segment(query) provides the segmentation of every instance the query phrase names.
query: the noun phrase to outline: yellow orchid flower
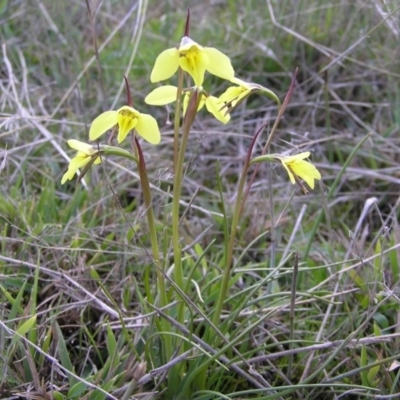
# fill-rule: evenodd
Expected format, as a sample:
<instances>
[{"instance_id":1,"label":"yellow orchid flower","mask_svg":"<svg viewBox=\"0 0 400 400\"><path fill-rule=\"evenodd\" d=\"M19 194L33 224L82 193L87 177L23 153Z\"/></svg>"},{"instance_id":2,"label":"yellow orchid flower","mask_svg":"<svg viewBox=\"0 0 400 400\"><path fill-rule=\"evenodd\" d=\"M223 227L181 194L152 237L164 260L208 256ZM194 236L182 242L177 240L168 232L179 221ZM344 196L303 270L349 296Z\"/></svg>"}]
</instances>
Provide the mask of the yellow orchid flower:
<instances>
[{"instance_id":1,"label":"yellow orchid flower","mask_svg":"<svg viewBox=\"0 0 400 400\"><path fill-rule=\"evenodd\" d=\"M201 110L205 104L208 111L217 119L221 122L225 124L230 120L230 114L223 114L220 109L221 109L219 99L213 96L207 94L201 89L195 87L195 88L184 91L183 110L183 114L185 115L188 105L191 91L196 89L201 91L199 104L197 111ZM146 96L145 101L147 104L154 105L165 105L176 101L178 87L170 85L166 85L155 89L150 93Z\"/></svg>"},{"instance_id":2,"label":"yellow orchid flower","mask_svg":"<svg viewBox=\"0 0 400 400\"><path fill-rule=\"evenodd\" d=\"M229 80L234 77L234 71L229 58L217 49L210 47L203 47L188 37L184 35L178 48L173 48L163 51L157 58L150 77L151 82L157 82L165 80L173 76L179 67L192 76L194 82L197 87L201 87L203 83L205 71L222 78Z\"/></svg>"},{"instance_id":3,"label":"yellow orchid flower","mask_svg":"<svg viewBox=\"0 0 400 400\"><path fill-rule=\"evenodd\" d=\"M276 154L269 154L256 157L250 161L250 165L255 163L264 162L270 162L279 161L283 166L287 172L290 180L293 184L297 183L302 188L305 193L307 193L306 187L301 183L300 179L303 179L311 189L314 189L314 180L321 180L321 175L317 168L312 163L304 160L310 156L310 152L304 152L291 156L287 156Z\"/></svg>"},{"instance_id":4,"label":"yellow orchid flower","mask_svg":"<svg viewBox=\"0 0 400 400\"><path fill-rule=\"evenodd\" d=\"M61 184L63 184L68 180L72 180L79 169L84 167L91 161L95 158L94 164L100 164L101 162L100 154L97 148L89 144L73 139L68 140L68 144L72 149L77 150L77 154L70 162L67 172L62 176Z\"/></svg>"},{"instance_id":5,"label":"yellow orchid flower","mask_svg":"<svg viewBox=\"0 0 400 400\"><path fill-rule=\"evenodd\" d=\"M238 86L230 86L219 98L220 103L222 103L224 109L226 106L227 112L231 112L233 108L234 108L247 98L251 94L257 92L264 93L271 98L276 101L279 106L280 104L279 98L270 90L258 84L246 82L238 78L234 77L230 81Z\"/></svg>"},{"instance_id":6,"label":"yellow orchid flower","mask_svg":"<svg viewBox=\"0 0 400 400\"><path fill-rule=\"evenodd\" d=\"M90 140L95 140L115 126L118 125L118 143L121 143L125 139L129 132L135 129L138 134L151 144L158 144L161 137L157 122L151 115L141 113L132 107L128 106L124 106L116 111L107 111L98 116L92 123L89 133Z\"/></svg>"},{"instance_id":7,"label":"yellow orchid flower","mask_svg":"<svg viewBox=\"0 0 400 400\"><path fill-rule=\"evenodd\" d=\"M304 160L310 156L310 152L304 152L291 156L276 156L286 170L292 183L292 184L299 183L299 178L303 179L308 185L312 189L314 189L314 180L321 180L321 175L317 168L312 164L308 161Z\"/></svg>"}]
</instances>

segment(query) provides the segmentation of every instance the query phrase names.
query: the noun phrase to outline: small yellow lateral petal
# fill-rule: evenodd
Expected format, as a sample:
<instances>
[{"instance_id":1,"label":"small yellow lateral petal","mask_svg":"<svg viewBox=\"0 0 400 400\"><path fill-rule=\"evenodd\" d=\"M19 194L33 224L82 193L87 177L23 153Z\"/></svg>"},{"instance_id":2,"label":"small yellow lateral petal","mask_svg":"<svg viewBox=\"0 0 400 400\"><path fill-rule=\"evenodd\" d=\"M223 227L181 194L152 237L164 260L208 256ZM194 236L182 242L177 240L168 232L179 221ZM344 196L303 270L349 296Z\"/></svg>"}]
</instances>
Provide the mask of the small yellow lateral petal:
<instances>
[{"instance_id":1,"label":"small yellow lateral petal","mask_svg":"<svg viewBox=\"0 0 400 400\"><path fill-rule=\"evenodd\" d=\"M170 85L166 85L155 89L146 96L145 101L147 104L154 105L165 105L176 101L177 95L177 87Z\"/></svg>"},{"instance_id":2,"label":"small yellow lateral petal","mask_svg":"<svg viewBox=\"0 0 400 400\"><path fill-rule=\"evenodd\" d=\"M288 174L290 180L292 184L295 184L296 182L294 177L292 173L285 163L283 161L282 163L283 167L284 167Z\"/></svg>"},{"instance_id":3,"label":"small yellow lateral petal","mask_svg":"<svg viewBox=\"0 0 400 400\"><path fill-rule=\"evenodd\" d=\"M309 176L313 178L314 179L321 179L321 175L318 169L311 163L307 161L300 161L295 165L299 164L299 165L298 169L296 166L296 168L299 172L299 176Z\"/></svg>"},{"instance_id":4,"label":"small yellow lateral petal","mask_svg":"<svg viewBox=\"0 0 400 400\"><path fill-rule=\"evenodd\" d=\"M157 122L154 117L150 115L141 113L138 119L137 124L135 128L138 134L151 144L158 144L161 139L159 128Z\"/></svg>"},{"instance_id":5,"label":"small yellow lateral petal","mask_svg":"<svg viewBox=\"0 0 400 400\"><path fill-rule=\"evenodd\" d=\"M242 87L242 91L235 101L233 103L234 107L235 106L241 103L244 99L250 95L251 91L247 89Z\"/></svg>"},{"instance_id":6,"label":"small yellow lateral petal","mask_svg":"<svg viewBox=\"0 0 400 400\"><path fill-rule=\"evenodd\" d=\"M72 169L76 171L81 168L85 166L91 159L91 157L87 155L78 155L72 159L69 165L69 169Z\"/></svg>"},{"instance_id":7,"label":"small yellow lateral petal","mask_svg":"<svg viewBox=\"0 0 400 400\"><path fill-rule=\"evenodd\" d=\"M206 103L207 98L206 97L202 92L201 95L200 101L198 105L197 111L199 111L203 108L205 103Z\"/></svg>"},{"instance_id":8,"label":"small yellow lateral petal","mask_svg":"<svg viewBox=\"0 0 400 400\"><path fill-rule=\"evenodd\" d=\"M186 91L183 98L183 115L185 115L188 107L191 93L190 91ZM206 101L205 95L202 93L200 94L201 98L197 109L197 112L201 110L203 107Z\"/></svg>"},{"instance_id":9,"label":"small yellow lateral petal","mask_svg":"<svg viewBox=\"0 0 400 400\"><path fill-rule=\"evenodd\" d=\"M63 175L61 182L61 184L63 184L68 180L72 180L79 169L83 167L90 161L91 157L86 155L80 155L82 156L77 156L73 158L70 162L67 172Z\"/></svg>"},{"instance_id":10,"label":"small yellow lateral petal","mask_svg":"<svg viewBox=\"0 0 400 400\"><path fill-rule=\"evenodd\" d=\"M321 176L319 172L315 166L309 162L301 160L291 166L294 173L302 179L309 185L311 189L314 189L314 180L317 179L317 180L321 179Z\"/></svg>"},{"instance_id":11,"label":"small yellow lateral petal","mask_svg":"<svg viewBox=\"0 0 400 400\"><path fill-rule=\"evenodd\" d=\"M230 59L224 54L218 50L214 48L208 48L204 48L204 53L207 54L209 61L207 68L208 72L219 77L231 81L234 77L234 70L231 63Z\"/></svg>"},{"instance_id":12,"label":"small yellow lateral petal","mask_svg":"<svg viewBox=\"0 0 400 400\"><path fill-rule=\"evenodd\" d=\"M185 92L183 99L183 116L185 116L186 112L189 102L190 96L190 92Z\"/></svg>"},{"instance_id":13,"label":"small yellow lateral petal","mask_svg":"<svg viewBox=\"0 0 400 400\"><path fill-rule=\"evenodd\" d=\"M116 111L106 111L100 115L93 121L89 131L89 140L95 140L97 139L106 132L117 124L118 120L117 118L118 114Z\"/></svg>"},{"instance_id":14,"label":"small yellow lateral petal","mask_svg":"<svg viewBox=\"0 0 400 400\"><path fill-rule=\"evenodd\" d=\"M219 99L213 96L209 96L206 100L206 107L209 112L217 119L221 122L225 124L230 121L230 115L228 114L224 115L220 110L221 108L221 104L219 101Z\"/></svg>"},{"instance_id":15,"label":"small yellow lateral petal","mask_svg":"<svg viewBox=\"0 0 400 400\"><path fill-rule=\"evenodd\" d=\"M162 81L167 79L174 75L177 70L179 66L179 53L176 48L172 48L164 51L156 58L155 64L151 73L150 79L152 83Z\"/></svg>"},{"instance_id":16,"label":"small yellow lateral petal","mask_svg":"<svg viewBox=\"0 0 400 400\"><path fill-rule=\"evenodd\" d=\"M61 181L61 185L62 185L68 180L72 180L75 174L75 171L73 171L69 169L68 169L66 173L63 176Z\"/></svg>"},{"instance_id":17,"label":"small yellow lateral petal","mask_svg":"<svg viewBox=\"0 0 400 400\"><path fill-rule=\"evenodd\" d=\"M225 103L230 103L234 100L239 96L241 92L241 88L237 86L232 86L228 88L227 88L225 92L221 94L219 98L220 102Z\"/></svg>"},{"instance_id":18,"label":"small yellow lateral petal","mask_svg":"<svg viewBox=\"0 0 400 400\"><path fill-rule=\"evenodd\" d=\"M236 86L238 87L231 87L226 90L219 98L220 102L225 103L229 106L233 108L234 107L239 103L247 96L250 94L250 90L246 89L247 88L240 86Z\"/></svg>"}]
</instances>

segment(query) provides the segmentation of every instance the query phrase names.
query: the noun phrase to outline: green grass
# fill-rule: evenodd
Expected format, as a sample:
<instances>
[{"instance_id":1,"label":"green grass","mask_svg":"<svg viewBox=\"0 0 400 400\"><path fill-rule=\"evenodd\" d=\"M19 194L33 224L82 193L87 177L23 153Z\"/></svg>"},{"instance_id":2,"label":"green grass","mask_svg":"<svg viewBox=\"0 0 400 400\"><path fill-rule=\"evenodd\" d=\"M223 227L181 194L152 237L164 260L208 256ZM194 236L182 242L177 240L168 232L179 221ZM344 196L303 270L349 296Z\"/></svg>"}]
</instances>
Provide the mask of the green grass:
<instances>
[{"instance_id":1,"label":"green grass","mask_svg":"<svg viewBox=\"0 0 400 400\"><path fill-rule=\"evenodd\" d=\"M0 0L0 350L0 399L21 393L20 398L91 399L351 399L396 398L400 392L399 345L400 230L399 225L400 82L398 44L399 32L397 2L369 2L361 0L238 1L202 2L101 2L92 28L85 1L68 2ZM311 159L322 173L322 182L307 195L289 182L282 167L261 163L237 229L228 292L218 324L211 326L226 261L226 249L241 171L254 134L264 122L268 125L254 146L253 157L260 154L277 114L277 106L266 97L253 95L233 113L231 122L223 126L202 110L190 133L183 181L180 232L182 249L183 289L175 280L171 242L173 127L173 108L147 106L142 99L157 86L148 80L157 54L180 42L188 6L191 11L190 36L199 43L218 48L230 57L238 76L270 88L283 100L297 66L299 70L294 92L271 146L271 152L312 151ZM137 167L131 162L111 157L88 172L83 184L59 183L72 155L66 141L73 138L86 141L91 121L102 111L124 105L123 73L129 78L135 107L156 117L162 132L162 142L158 147L142 144L150 180L162 261L165 265L168 307L161 309L144 201ZM221 79L208 75L205 88L219 94L227 87ZM166 359L165 343L174 343L172 359ZM100 51L99 62L94 57L94 36Z\"/></svg>"}]
</instances>

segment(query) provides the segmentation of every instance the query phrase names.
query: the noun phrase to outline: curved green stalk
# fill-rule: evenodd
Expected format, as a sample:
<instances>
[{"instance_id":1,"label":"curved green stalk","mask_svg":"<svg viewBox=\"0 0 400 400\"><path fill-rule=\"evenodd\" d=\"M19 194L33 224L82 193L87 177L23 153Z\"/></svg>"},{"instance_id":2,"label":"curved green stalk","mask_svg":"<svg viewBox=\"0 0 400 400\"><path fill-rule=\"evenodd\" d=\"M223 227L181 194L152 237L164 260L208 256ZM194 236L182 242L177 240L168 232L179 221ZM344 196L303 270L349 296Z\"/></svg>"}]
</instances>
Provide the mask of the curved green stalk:
<instances>
[{"instance_id":1,"label":"curved green stalk","mask_svg":"<svg viewBox=\"0 0 400 400\"><path fill-rule=\"evenodd\" d=\"M251 160L252 153L256 140L263 130L263 125L255 134L252 141L248 149L247 154L240 179L238 189L231 225L231 229L228 243L226 247L225 256L226 257L222 280L218 298L212 320L214 326L218 326L219 320L221 315L223 304L225 300L227 290L232 266L234 246L236 236L237 228L244 204L248 193L244 193L244 188L246 177L249 167L256 159ZM259 157L256 161L273 161L272 156L265 156L263 157Z\"/></svg>"},{"instance_id":2,"label":"curved green stalk","mask_svg":"<svg viewBox=\"0 0 400 400\"><path fill-rule=\"evenodd\" d=\"M138 166L139 165L139 161L137 157L126 150L123 149L118 147L105 145L99 145L99 151L100 155L106 155L106 156L110 155L123 157L135 162ZM94 153L93 157L96 155L98 156L97 152L95 155Z\"/></svg>"}]
</instances>

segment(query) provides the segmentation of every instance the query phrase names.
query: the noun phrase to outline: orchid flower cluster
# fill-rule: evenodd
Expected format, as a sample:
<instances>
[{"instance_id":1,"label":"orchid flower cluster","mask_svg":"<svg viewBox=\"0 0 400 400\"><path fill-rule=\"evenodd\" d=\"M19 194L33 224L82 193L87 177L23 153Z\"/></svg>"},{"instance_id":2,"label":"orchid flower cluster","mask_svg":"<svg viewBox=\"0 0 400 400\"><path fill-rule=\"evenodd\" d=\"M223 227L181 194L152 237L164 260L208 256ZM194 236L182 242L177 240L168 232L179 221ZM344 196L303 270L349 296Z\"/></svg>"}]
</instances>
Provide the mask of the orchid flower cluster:
<instances>
[{"instance_id":1,"label":"orchid flower cluster","mask_svg":"<svg viewBox=\"0 0 400 400\"><path fill-rule=\"evenodd\" d=\"M198 112L204 107L219 121L224 124L229 122L233 110L253 93L263 94L276 101L279 107L278 115L261 155L252 159L252 151L255 141L265 126L256 132L244 163L240 178L229 233L226 229L224 265L220 282L220 288L212 313L212 322L204 334L204 339L214 346L218 346L219 336L214 334L213 327L218 326L228 292L232 266L234 262L235 239L241 213L248 193L245 188L249 166L263 162L277 162L283 166L293 184L298 184L305 193L307 189L302 180L312 189L321 176L316 167L308 161L309 152L292 155L268 154L269 146L293 89L293 83L281 107L279 99L272 91L256 83L250 83L236 77L230 58L215 48L202 46L189 38L188 31L189 13L185 33L178 47L165 50L157 58L150 77L151 82L155 83L167 80L178 72L177 86L169 85L160 86L147 95L145 99L146 104L161 106L175 101L173 168L173 177L170 237L162 236L165 241L163 248L171 246L173 253L173 265L169 263L170 257L162 257L159 244L160 237L153 211L152 192L147 172L145 159L138 136L151 144L156 145L161 141L160 129L154 117L139 111L133 106L130 90L126 77L127 103L117 110L111 110L104 112L94 119L89 129L89 139L94 142L108 131L112 131L112 138L116 135L118 144L122 142L133 132L132 141L133 151L128 151L118 147L102 144L93 145L75 140L68 140L69 146L77 151L62 179L62 183L72 179L81 170L78 182L93 164L100 164L105 156L121 156L134 161L137 165L146 213L148 230L152 251L148 253L155 268L157 294L155 299L149 276L149 272L145 272L143 285L148 302L166 310L174 299L174 309L167 310L180 325L185 324L187 312L186 301L183 296L188 290L187 277L185 273L185 259L181 245L180 222L182 216L180 210L186 148L192 124ZM162 345L162 362L167 363L182 350L179 335L174 339L175 326L166 318L155 318L155 325L158 332L166 332ZM230 82L230 86L220 96L215 96L203 88L206 72ZM184 375L185 366L176 365L171 372L171 378ZM164 278L173 266L174 291L167 287L168 281ZM199 381L204 383L207 375L206 369L200 368L198 372L201 376ZM258 167L257 165L247 189L250 188ZM194 82L191 86L185 87L184 82Z\"/></svg>"},{"instance_id":2,"label":"orchid flower cluster","mask_svg":"<svg viewBox=\"0 0 400 400\"><path fill-rule=\"evenodd\" d=\"M272 91L258 84L250 83L236 77L230 59L216 48L204 47L184 35L178 48L173 48L163 51L157 58L150 77L151 82L155 83L169 79L181 68L185 72L193 79L194 86L183 89L183 116L187 111L190 97L193 93L197 93L197 111L201 110L204 106L216 119L225 124L229 122L231 113L236 107L253 93L259 93L264 94L273 99L279 104L279 99ZM107 111L95 118L90 127L89 138L93 142L111 129L118 132L117 140L120 144L127 137L130 132L134 131L146 141L155 145L160 143L161 135L157 122L153 116L138 111L130 105L125 105L115 111ZM321 179L321 175L315 166L305 159L309 158L310 152L304 152L299 154L289 156L279 155L270 155L254 159L253 162L268 161L277 161L283 166L293 184L298 183L304 189L299 179L304 180L310 188L314 189L314 181ZM77 151L77 155L71 160L68 170L62 178L62 184L72 179L79 170L93 163L98 165L101 161L99 148L106 153L110 146L98 147L72 139L68 141L69 146ZM155 89L145 97L145 102L150 105L165 105L177 101L178 87L170 85L165 85ZM217 98L204 90L203 85L206 71L211 74L226 80L233 84Z\"/></svg>"}]
</instances>

